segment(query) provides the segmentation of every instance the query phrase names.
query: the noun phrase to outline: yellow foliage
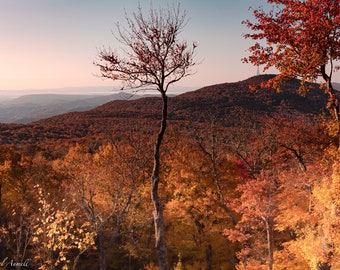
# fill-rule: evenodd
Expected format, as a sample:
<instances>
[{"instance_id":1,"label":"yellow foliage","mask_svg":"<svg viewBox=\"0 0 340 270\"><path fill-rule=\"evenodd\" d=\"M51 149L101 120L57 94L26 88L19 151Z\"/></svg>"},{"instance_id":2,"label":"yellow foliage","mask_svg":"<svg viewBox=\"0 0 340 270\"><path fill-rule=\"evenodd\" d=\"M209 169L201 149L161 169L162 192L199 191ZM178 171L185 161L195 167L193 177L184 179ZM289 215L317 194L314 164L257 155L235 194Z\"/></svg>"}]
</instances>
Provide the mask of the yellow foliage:
<instances>
[{"instance_id":1,"label":"yellow foliage","mask_svg":"<svg viewBox=\"0 0 340 270\"><path fill-rule=\"evenodd\" d=\"M290 269L299 270L305 270L309 268L308 263L303 257L295 255L286 248L283 249L278 251L277 250L274 254L275 268L277 270L286 270Z\"/></svg>"},{"instance_id":2,"label":"yellow foliage","mask_svg":"<svg viewBox=\"0 0 340 270\"><path fill-rule=\"evenodd\" d=\"M32 241L36 248L38 255L35 257L41 264L39 269L48 269L51 265L60 266L64 269L68 269L68 265L72 262L68 258L69 250L73 253L77 248L79 253L80 253L95 245L94 238L95 235L90 228L89 223L85 223L78 227L75 224L75 217L74 213L68 212L66 209L62 210L55 210L52 204L48 203L46 198L43 195L42 188L38 184L36 187L40 196L39 201L41 205L38 217L34 226L34 234ZM58 255L56 258L53 255L55 251ZM46 253L46 249L50 251Z\"/></svg>"},{"instance_id":3,"label":"yellow foliage","mask_svg":"<svg viewBox=\"0 0 340 270\"><path fill-rule=\"evenodd\" d=\"M299 218L280 217L279 221L283 229L287 227L293 229L297 238L284 244L285 247L284 252L291 254L289 261L296 264L293 269L302 269L308 265L311 269L315 269L320 262L325 262L335 269L338 265L337 264L340 260L340 212L339 208L340 202L340 168L339 170L340 163L336 154L331 157L333 164L331 168L331 172L324 171L322 178L315 178L311 184L310 197L310 201L312 208L299 209L299 211L291 211L290 213L295 213ZM285 216L289 211L284 212Z\"/></svg>"},{"instance_id":4,"label":"yellow foliage","mask_svg":"<svg viewBox=\"0 0 340 270\"><path fill-rule=\"evenodd\" d=\"M337 139L339 130L338 132L339 127L338 122L334 120L335 121L325 121L324 123L324 127L325 131L329 134L330 137L335 138Z\"/></svg>"}]
</instances>

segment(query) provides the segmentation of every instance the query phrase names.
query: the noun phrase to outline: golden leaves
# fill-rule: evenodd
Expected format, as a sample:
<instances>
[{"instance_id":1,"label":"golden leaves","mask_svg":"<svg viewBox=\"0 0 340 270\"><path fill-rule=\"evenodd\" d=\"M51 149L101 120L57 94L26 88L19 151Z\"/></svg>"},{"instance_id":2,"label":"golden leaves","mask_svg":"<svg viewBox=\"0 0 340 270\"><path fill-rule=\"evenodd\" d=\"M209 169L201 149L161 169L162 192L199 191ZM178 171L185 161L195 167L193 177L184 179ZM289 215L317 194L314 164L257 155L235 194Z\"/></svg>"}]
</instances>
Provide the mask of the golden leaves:
<instances>
[{"instance_id":1,"label":"golden leaves","mask_svg":"<svg viewBox=\"0 0 340 270\"><path fill-rule=\"evenodd\" d=\"M38 216L35 221L32 242L37 250L37 254L36 259L40 261L41 265L39 269L46 269L52 265L57 266L62 265L62 269L68 269L68 265L72 262L67 258L70 251L74 252L76 249L80 253L94 246L94 239L95 235L89 223L85 222L80 226L76 224L76 217L74 213L66 210L55 209L47 200L49 194L46 196L40 186L36 184L35 188L38 190L39 198L39 202L40 206Z\"/></svg>"}]
</instances>

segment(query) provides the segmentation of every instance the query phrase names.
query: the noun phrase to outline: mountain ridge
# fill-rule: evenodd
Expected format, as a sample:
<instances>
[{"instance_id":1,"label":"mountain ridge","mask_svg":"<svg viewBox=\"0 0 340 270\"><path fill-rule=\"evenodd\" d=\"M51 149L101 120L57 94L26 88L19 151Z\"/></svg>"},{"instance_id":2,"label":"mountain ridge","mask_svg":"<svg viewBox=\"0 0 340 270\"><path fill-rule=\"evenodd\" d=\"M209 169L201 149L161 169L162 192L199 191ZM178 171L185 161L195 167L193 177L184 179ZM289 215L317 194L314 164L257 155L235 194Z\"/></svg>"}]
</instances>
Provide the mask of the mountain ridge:
<instances>
[{"instance_id":1,"label":"mountain ridge","mask_svg":"<svg viewBox=\"0 0 340 270\"><path fill-rule=\"evenodd\" d=\"M260 117L268 116L283 112L292 115L317 115L324 111L327 100L327 97L317 84L311 84L311 89L305 96L301 96L296 92L301 81L295 80L285 83L282 91L278 93L272 89L266 89L255 92L250 90L250 85L259 84L269 79L270 75L260 75L241 81L233 83L223 83L205 87L169 98L169 124L176 124L182 127L188 127L196 125L195 123L209 123L211 117L221 119L223 126L231 126L240 125L241 115L250 114ZM121 100L111 101L88 111L80 112L72 112L40 120L27 124L0 124L0 143L5 144L40 144L54 141L75 142L81 140L97 140L101 141L112 132L118 132L124 134L134 128L143 132L147 132L158 129L162 103L160 97L147 97L134 100Z\"/></svg>"}]
</instances>

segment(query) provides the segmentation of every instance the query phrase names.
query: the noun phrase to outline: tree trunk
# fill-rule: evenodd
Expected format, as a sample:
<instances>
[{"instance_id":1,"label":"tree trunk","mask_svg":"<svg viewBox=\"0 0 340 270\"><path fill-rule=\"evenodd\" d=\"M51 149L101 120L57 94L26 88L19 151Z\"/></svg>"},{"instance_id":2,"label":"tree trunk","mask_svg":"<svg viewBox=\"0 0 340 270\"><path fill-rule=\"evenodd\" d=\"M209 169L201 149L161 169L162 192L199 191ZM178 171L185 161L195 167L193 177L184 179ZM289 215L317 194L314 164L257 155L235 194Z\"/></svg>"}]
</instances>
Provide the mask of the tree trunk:
<instances>
[{"instance_id":1,"label":"tree trunk","mask_svg":"<svg viewBox=\"0 0 340 270\"><path fill-rule=\"evenodd\" d=\"M331 239L332 239L329 235L330 231L333 229L331 224L323 224L322 227L323 238L322 247L323 256L324 256L323 261L319 261L317 264L316 269L319 270L330 270L331 268L331 264L333 257L334 251L334 247L330 240ZM331 215L328 222L332 222L329 220L333 220L334 217L331 216L336 215L335 208L336 210L336 206L334 207L334 211L335 212L331 211Z\"/></svg>"},{"instance_id":2,"label":"tree trunk","mask_svg":"<svg viewBox=\"0 0 340 270\"><path fill-rule=\"evenodd\" d=\"M321 66L321 72L322 76L326 83L326 93L328 96L328 102L327 107L334 118L337 124L338 131L337 132L337 147L340 147L340 116L339 101L331 82L331 75L327 75L325 66Z\"/></svg>"},{"instance_id":3,"label":"tree trunk","mask_svg":"<svg viewBox=\"0 0 340 270\"><path fill-rule=\"evenodd\" d=\"M102 270L106 270L106 258L105 253L104 238L104 233L101 229L98 233L99 249L99 269Z\"/></svg>"},{"instance_id":4,"label":"tree trunk","mask_svg":"<svg viewBox=\"0 0 340 270\"><path fill-rule=\"evenodd\" d=\"M337 124L337 145L339 148L340 144L340 117L339 102L334 89L330 81L327 81L326 92L328 95L328 105L330 110L333 111L333 117Z\"/></svg>"},{"instance_id":5,"label":"tree trunk","mask_svg":"<svg viewBox=\"0 0 340 270\"><path fill-rule=\"evenodd\" d=\"M267 237L268 256L268 264L267 269L269 270L273 270L274 258L273 259L274 249L273 232L272 226L270 220L267 218L263 217L264 222L265 221Z\"/></svg>"},{"instance_id":6,"label":"tree trunk","mask_svg":"<svg viewBox=\"0 0 340 270\"><path fill-rule=\"evenodd\" d=\"M167 120L167 97L165 91L161 91L163 104L162 113L161 126L157 138L155 145L154 152L154 165L152 173L151 182L151 197L154 207L153 215L155 230L155 245L158 258L159 266L159 270L168 270L169 268L167 255L167 251L164 226L163 208L161 200L158 193L158 187L160 180L160 149L165 132L166 128Z\"/></svg>"},{"instance_id":7,"label":"tree trunk","mask_svg":"<svg viewBox=\"0 0 340 270\"><path fill-rule=\"evenodd\" d=\"M0 182L0 212L1 214L2 206L2 185Z\"/></svg>"},{"instance_id":8,"label":"tree trunk","mask_svg":"<svg viewBox=\"0 0 340 270\"><path fill-rule=\"evenodd\" d=\"M210 244L209 244L207 248L206 249L206 254L207 268L205 269L210 270L214 269L212 267L212 256L213 256L212 252L212 248Z\"/></svg>"}]
</instances>

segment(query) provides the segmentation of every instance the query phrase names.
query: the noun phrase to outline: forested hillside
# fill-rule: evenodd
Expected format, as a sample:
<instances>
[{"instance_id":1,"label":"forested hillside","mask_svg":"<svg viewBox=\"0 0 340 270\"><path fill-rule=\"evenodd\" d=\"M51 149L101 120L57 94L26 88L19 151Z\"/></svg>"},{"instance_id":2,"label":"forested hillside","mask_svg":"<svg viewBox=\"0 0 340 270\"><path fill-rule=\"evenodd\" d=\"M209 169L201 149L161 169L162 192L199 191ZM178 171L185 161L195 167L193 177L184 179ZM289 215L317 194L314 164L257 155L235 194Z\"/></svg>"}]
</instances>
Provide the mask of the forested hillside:
<instances>
[{"instance_id":1,"label":"forested hillside","mask_svg":"<svg viewBox=\"0 0 340 270\"><path fill-rule=\"evenodd\" d=\"M297 94L298 80L287 82L279 94L272 89L250 90L273 76L263 75L239 82L209 86L171 98L169 102L169 126L163 147L161 175L167 181L159 183L165 209L166 233L170 265L175 269L237 269L265 269L270 257L276 269L308 269L318 262L326 259L332 262L333 269L339 268L339 200L338 191L340 187L339 156L336 146L336 132L325 108L327 98L317 85L312 85L309 93L304 97ZM90 111L69 113L24 125L14 124L1 124L0 179L0 258L10 258L14 261L26 262L26 269L61 269L66 266L73 269L156 269L157 260L154 249L152 210L149 193L153 143L159 117L161 101L156 97L135 100L110 102Z\"/></svg>"},{"instance_id":2,"label":"forested hillside","mask_svg":"<svg viewBox=\"0 0 340 270\"><path fill-rule=\"evenodd\" d=\"M194 127L198 122L206 123L217 117L219 121L223 121L223 126L238 126L243 121L242 114L249 114L257 117L279 113L298 115L318 115L323 112L327 113L326 107L327 97L318 85L311 84L311 89L305 97L296 93L301 81L297 80L287 82L280 93L272 89L263 89L259 91L250 90L253 86L257 87L262 83L273 77L273 75L262 75L238 82L221 84L206 87L190 92L169 98L169 120L175 125ZM149 97L135 100L121 100L109 102L92 110L83 112L73 112L49 118L26 124L0 124L0 143L5 144L13 144L18 145L33 144L42 145L49 142L63 141L67 143L71 141L102 140L108 137L113 131L122 132L128 131L132 127L150 129L153 125L154 121L160 118L161 101L159 97ZM155 128L159 127L155 122Z\"/></svg>"}]
</instances>

